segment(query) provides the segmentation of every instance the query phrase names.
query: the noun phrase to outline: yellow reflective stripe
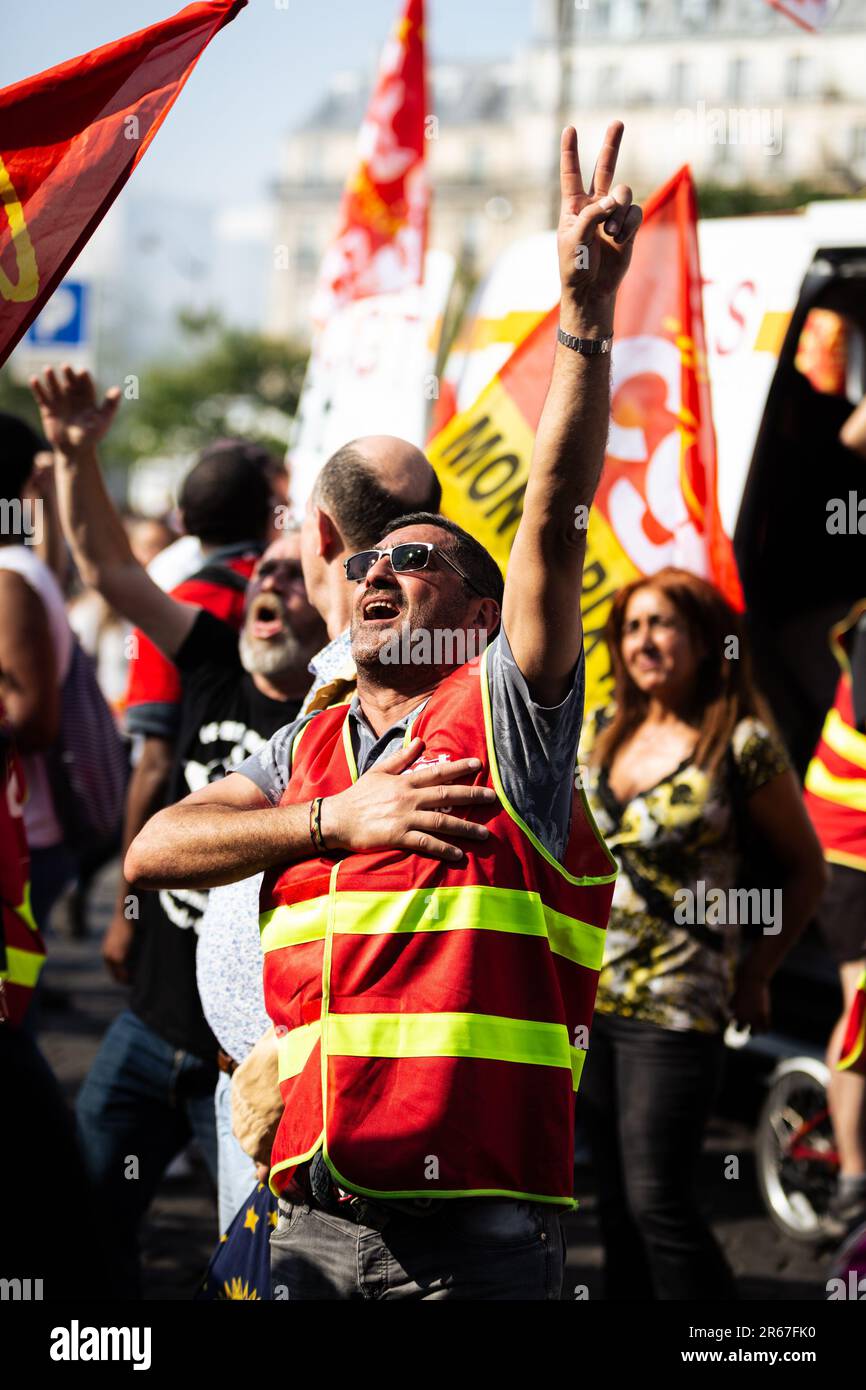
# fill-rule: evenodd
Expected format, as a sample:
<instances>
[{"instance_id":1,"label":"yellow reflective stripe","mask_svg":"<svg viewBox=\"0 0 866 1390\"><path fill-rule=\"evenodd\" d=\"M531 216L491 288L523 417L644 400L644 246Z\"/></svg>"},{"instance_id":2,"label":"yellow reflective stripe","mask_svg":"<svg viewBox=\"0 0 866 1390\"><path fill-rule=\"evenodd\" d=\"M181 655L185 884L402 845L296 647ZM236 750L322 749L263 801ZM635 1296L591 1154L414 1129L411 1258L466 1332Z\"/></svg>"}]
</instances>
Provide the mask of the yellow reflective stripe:
<instances>
[{"instance_id":1,"label":"yellow reflective stripe","mask_svg":"<svg viewBox=\"0 0 866 1390\"><path fill-rule=\"evenodd\" d=\"M583 789L579 789L584 812L587 822L612 869L608 875L575 877L552 855L518 814L507 798L500 776L493 737L492 715L487 670L489 647L485 647L482 655L480 674L486 743L492 780L498 797L505 811L527 838L537 852L569 883L580 886L589 886L615 882L618 872L616 862L605 841L598 830Z\"/></svg>"},{"instance_id":2,"label":"yellow reflective stripe","mask_svg":"<svg viewBox=\"0 0 866 1390\"><path fill-rule=\"evenodd\" d=\"M587 1054L585 1050L571 1047L572 1077L573 1090L577 1092L579 1088L582 1072Z\"/></svg>"},{"instance_id":3,"label":"yellow reflective stripe","mask_svg":"<svg viewBox=\"0 0 866 1390\"><path fill-rule=\"evenodd\" d=\"M330 1014L328 1018L327 1051L330 1056L381 1057L469 1057L565 1068L573 1072L572 1051L566 1026L498 1016L466 1013L391 1014Z\"/></svg>"},{"instance_id":4,"label":"yellow reflective stripe","mask_svg":"<svg viewBox=\"0 0 866 1390\"><path fill-rule=\"evenodd\" d=\"M296 1028L287 1033L278 1036L278 1078L280 1082L290 1079L302 1072L321 1034L321 1020Z\"/></svg>"},{"instance_id":5,"label":"yellow reflective stripe","mask_svg":"<svg viewBox=\"0 0 866 1390\"><path fill-rule=\"evenodd\" d=\"M301 1163L308 1161L322 1147L324 1136L324 1129L313 1145L305 1152L282 1160L271 1168L269 1174L269 1187L275 1198L281 1195L279 1191L275 1186L275 1176L283 1170L290 1167L294 1168Z\"/></svg>"},{"instance_id":6,"label":"yellow reflective stripe","mask_svg":"<svg viewBox=\"0 0 866 1390\"><path fill-rule=\"evenodd\" d=\"M547 938L552 952L589 969L600 970L603 958L605 933L596 926L565 915L544 904L537 892L474 885L390 892L348 890L337 894L335 932L342 935L365 935L480 930ZM292 907L282 906L262 916L262 950L266 951L324 938L328 899L323 896Z\"/></svg>"},{"instance_id":7,"label":"yellow reflective stripe","mask_svg":"<svg viewBox=\"0 0 866 1390\"><path fill-rule=\"evenodd\" d=\"M859 1060L866 1044L866 1017L864 1017L856 1038L846 1056L840 1058L835 1068L839 1071L843 1071L853 1067Z\"/></svg>"},{"instance_id":8,"label":"yellow reflective stripe","mask_svg":"<svg viewBox=\"0 0 866 1390\"><path fill-rule=\"evenodd\" d=\"M25 951L14 947L7 947L6 953L7 961L7 968L3 975L8 983L29 988L35 987L45 959L45 954Z\"/></svg>"},{"instance_id":9,"label":"yellow reflective stripe","mask_svg":"<svg viewBox=\"0 0 866 1390\"><path fill-rule=\"evenodd\" d=\"M261 915L259 921L261 936L261 946L263 953L284 947L322 939L325 934L325 920L327 897L321 896L291 906L282 905Z\"/></svg>"},{"instance_id":10,"label":"yellow reflective stripe","mask_svg":"<svg viewBox=\"0 0 866 1390\"><path fill-rule=\"evenodd\" d=\"M347 713L343 721L342 728L342 737L343 747L351 778L352 784L358 780L358 771L352 744L349 718Z\"/></svg>"},{"instance_id":11,"label":"yellow reflective stripe","mask_svg":"<svg viewBox=\"0 0 866 1390\"><path fill-rule=\"evenodd\" d=\"M849 807L854 810L866 812L866 779L837 777L830 772L819 758L815 757L810 763L805 780L805 787L814 794L826 800Z\"/></svg>"},{"instance_id":12,"label":"yellow reflective stripe","mask_svg":"<svg viewBox=\"0 0 866 1390\"><path fill-rule=\"evenodd\" d=\"M602 965L606 932L592 924L571 918L544 905L544 911L550 948L553 953L593 970L599 971Z\"/></svg>"},{"instance_id":13,"label":"yellow reflective stripe","mask_svg":"<svg viewBox=\"0 0 866 1390\"><path fill-rule=\"evenodd\" d=\"M830 862L853 868L859 870L866 870L866 856L853 854L845 851L824 848L824 857Z\"/></svg>"},{"instance_id":14,"label":"yellow reflective stripe","mask_svg":"<svg viewBox=\"0 0 866 1390\"><path fill-rule=\"evenodd\" d=\"M303 737L312 722L311 717L301 728L295 736L290 747L288 773L291 777L298 748Z\"/></svg>"},{"instance_id":15,"label":"yellow reflective stripe","mask_svg":"<svg viewBox=\"0 0 866 1390\"><path fill-rule=\"evenodd\" d=\"M866 769L866 737L845 723L837 709L832 708L827 715L822 732L823 739L834 752L860 768Z\"/></svg>"},{"instance_id":16,"label":"yellow reflective stripe","mask_svg":"<svg viewBox=\"0 0 866 1390\"><path fill-rule=\"evenodd\" d=\"M14 909L17 914L25 923L33 933L37 933L39 929L32 912L31 895L31 884L29 880L25 883L24 890L24 896L22 902Z\"/></svg>"}]
</instances>

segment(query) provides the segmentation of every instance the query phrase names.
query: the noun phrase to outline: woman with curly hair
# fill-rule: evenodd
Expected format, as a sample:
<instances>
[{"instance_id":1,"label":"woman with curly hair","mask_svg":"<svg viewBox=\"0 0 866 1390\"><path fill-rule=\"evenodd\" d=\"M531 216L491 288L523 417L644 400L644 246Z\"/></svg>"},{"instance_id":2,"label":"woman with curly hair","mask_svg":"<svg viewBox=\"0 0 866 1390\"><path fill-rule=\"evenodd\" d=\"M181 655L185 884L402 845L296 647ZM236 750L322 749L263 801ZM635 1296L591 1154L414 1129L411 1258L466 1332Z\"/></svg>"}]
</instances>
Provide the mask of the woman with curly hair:
<instances>
[{"instance_id":1,"label":"woman with curly hair","mask_svg":"<svg viewBox=\"0 0 866 1390\"><path fill-rule=\"evenodd\" d=\"M820 849L785 751L753 686L738 617L712 585L688 572L670 567L625 586L613 604L606 629L614 679L613 701L587 717L580 757L587 796L601 832L619 865L589 1050L580 1092L579 1115L590 1140L606 1254L606 1297L637 1299L735 1298L733 1276L697 1205L694 1184L704 1131L722 1071L724 1030L731 1019L758 1030L768 1025L770 977L807 923L820 897L825 873ZM760 839L772 856L777 887L747 892L738 882L744 849ZM753 929L749 952L742 956L744 918Z\"/></svg>"}]
</instances>

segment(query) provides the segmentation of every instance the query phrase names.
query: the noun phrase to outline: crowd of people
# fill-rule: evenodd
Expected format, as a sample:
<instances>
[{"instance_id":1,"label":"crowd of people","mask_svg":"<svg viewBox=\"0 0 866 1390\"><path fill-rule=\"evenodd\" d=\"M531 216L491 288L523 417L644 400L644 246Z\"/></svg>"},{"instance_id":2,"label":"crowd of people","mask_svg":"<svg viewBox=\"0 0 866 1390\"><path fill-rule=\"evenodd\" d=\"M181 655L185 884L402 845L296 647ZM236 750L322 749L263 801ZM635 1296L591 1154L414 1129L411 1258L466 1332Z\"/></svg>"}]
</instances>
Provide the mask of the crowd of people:
<instances>
[{"instance_id":1,"label":"crowd of people","mask_svg":"<svg viewBox=\"0 0 866 1390\"><path fill-rule=\"evenodd\" d=\"M0 416L3 488L9 497L39 496L45 521L40 547L0 536L0 659L5 797L0 857L5 955L0 1057L9 1084L0 1157L5 1192L47 1161L92 1240L35 1247L25 1207L4 1217L4 1274L35 1274L67 1291L74 1277L116 1299L141 1297L141 1224L170 1164L195 1140L218 1193L217 1244L259 1192L270 1217L271 1298L559 1299L566 1257L560 1215L573 1206L575 1122L588 1141L605 1245L605 1296L615 1299L735 1298L735 1280L700 1208L695 1184L704 1131L722 1075L726 1024L767 1027L770 979L819 907L832 859L752 677L741 622L709 582L673 567L632 582L614 600L607 631L614 678L610 703L584 716L584 659L579 605L584 535L570 520L592 501L604 459L614 303L641 219L629 189L613 180L622 126L611 127L585 192L573 129L562 137L561 334L506 580L478 541L440 511L440 482L420 449L387 435L352 440L323 466L301 517L291 520L285 469L260 446L233 438L204 449L179 490L180 540L164 522L121 516L107 492L97 453L120 403L117 390L101 397L86 371L47 369L32 383L43 430ZM122 868L102 955L129 1000L105 1034L76 1100L75 1127L37 1045L43 936L58 897L74 883L82 923L93 870L119 854ZM131 767L121 792L108 780L71 814L111 823L111 832L82 847L70 824L69 772L88 773L88 746L75 727L91 720L97 698L123 718ZM681 910L682 889L729 895L742 884L745 848L758 838L773 856L782 910L746 941L737 922ZM866 1079L850 1070L843 1078L839 1232L866 1218ZM382 659L402 628L476 636L481 657L460 665L440 642L429 661ZM844 887L846 1007L866 957L862 863ZM847 753L866 769L863 691L845 721ZM95 656L98 685L71 679L80 643ZM78 593L67 600L71 556Z\"/></svg>"}]
</instances>

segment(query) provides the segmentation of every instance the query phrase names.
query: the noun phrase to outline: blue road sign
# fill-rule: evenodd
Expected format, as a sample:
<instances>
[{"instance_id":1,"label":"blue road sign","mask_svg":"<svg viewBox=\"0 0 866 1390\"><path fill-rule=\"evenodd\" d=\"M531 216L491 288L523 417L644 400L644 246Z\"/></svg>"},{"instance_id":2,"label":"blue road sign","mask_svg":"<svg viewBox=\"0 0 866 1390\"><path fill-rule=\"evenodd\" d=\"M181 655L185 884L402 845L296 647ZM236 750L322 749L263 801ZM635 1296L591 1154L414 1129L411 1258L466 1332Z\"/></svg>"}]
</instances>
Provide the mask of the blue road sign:
<instances>
[{"instance_id":1,"label":"blue road sign","mask_svg":"<svg viewBox=\"0 0 866 1390\"><path fill-rule=\"evenodd\" d=\"M23 340L26 347L48 347L64 345L70 347L84 347L88 343L90 286L83 282L65 280L57 289L27 332Z\"/></svg>"}]
</instances>

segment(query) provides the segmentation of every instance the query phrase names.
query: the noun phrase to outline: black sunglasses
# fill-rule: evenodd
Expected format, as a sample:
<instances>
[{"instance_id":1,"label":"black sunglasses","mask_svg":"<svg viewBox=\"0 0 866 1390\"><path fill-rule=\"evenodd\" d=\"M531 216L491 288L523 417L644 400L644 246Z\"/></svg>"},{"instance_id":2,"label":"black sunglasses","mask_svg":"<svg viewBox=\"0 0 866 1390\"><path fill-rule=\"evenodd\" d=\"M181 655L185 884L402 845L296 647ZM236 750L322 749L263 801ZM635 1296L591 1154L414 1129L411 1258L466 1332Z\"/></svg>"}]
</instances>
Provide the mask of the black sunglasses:
<instances>
[{"instance_id":1,"label":"black sunglasses","mask_svg":"<svg viewBox=\"0 0 866 1390\"><path fill-rule=\"evenodd\" d=\"M347 558L344 563L347 580L359 582L365 578L370 568L383 556L387 556L394 573L414 572L429 567L430 559L434 551L448 565L481 597L486 597L465 573L448 555L442 547L430 542L410 542L397 544L393 547L361 551Z\"/></svg>"}]
</instances>

